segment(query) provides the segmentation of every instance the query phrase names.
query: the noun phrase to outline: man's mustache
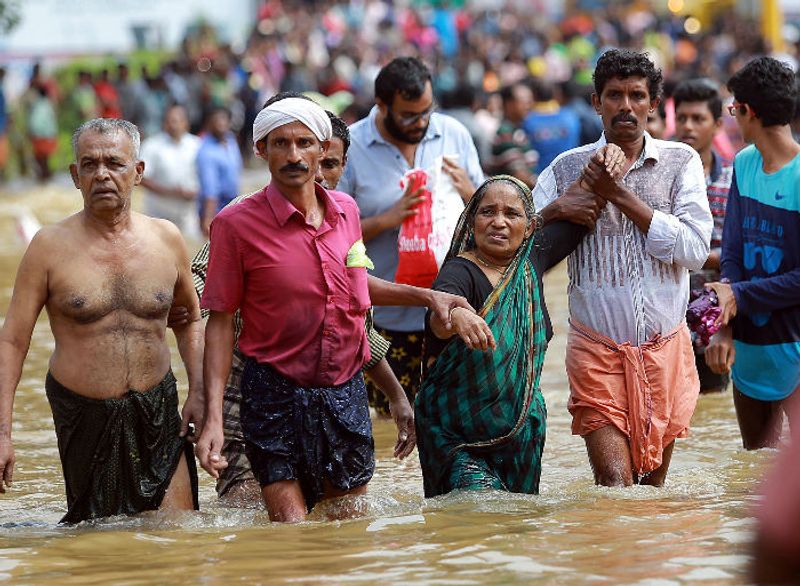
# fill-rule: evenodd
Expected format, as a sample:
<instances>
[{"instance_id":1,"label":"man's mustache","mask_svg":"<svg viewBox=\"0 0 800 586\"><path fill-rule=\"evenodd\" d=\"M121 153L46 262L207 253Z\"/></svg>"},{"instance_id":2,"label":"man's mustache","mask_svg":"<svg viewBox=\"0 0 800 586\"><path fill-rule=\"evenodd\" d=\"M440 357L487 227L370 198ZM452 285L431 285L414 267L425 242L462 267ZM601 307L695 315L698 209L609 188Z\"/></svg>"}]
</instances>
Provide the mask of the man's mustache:
<instances>
[{"instance_id":1,"label":"man's mustache","mask_svg":"<svg viewBox=\"0 0 800 586\"><path fill-rule=\"evenodd\" d=\"M612 118L612 124L623 122L627 122L635 124L638 124L638 120L632 115L628 113L620 113Z\"/></svg>"},{"instance_id":2,"label":"man's mustache","mask_svg":"<svg viewBox=\"0 0 800 586\"><path fill-rule=\"evenodd\" d=\"M280 169L281 172L290 172L294 171L303 172L308 172L310 168L306 165L301 163L289 163Z\"/></svg>"}]
</instances>

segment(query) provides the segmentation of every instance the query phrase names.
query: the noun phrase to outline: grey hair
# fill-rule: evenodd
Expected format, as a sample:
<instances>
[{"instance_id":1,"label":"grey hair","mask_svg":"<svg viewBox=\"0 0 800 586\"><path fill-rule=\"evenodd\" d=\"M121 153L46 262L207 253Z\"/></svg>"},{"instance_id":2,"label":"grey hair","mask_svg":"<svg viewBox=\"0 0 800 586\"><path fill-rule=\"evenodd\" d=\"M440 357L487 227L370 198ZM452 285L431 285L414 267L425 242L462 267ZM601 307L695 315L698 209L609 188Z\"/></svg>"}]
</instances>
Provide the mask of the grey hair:
<instances>
[{"instance_id":1,"label":"grey hair","mask_svg":"<svg viewBox=\"0 0 800 586\"><path fill-rule=\"evenodd\" d=\"M71 141L73 152L73 156L77 162L78 143L82 134L86 132L95 132L101 134L108 134L122 132L126 134L131 141L133 148L135 157L138 159L140 155L140 150L141 138L138 128L132 123L126 120L111 118L95 118L83 123L74 131Z\"/></svg>"}]
</instances>

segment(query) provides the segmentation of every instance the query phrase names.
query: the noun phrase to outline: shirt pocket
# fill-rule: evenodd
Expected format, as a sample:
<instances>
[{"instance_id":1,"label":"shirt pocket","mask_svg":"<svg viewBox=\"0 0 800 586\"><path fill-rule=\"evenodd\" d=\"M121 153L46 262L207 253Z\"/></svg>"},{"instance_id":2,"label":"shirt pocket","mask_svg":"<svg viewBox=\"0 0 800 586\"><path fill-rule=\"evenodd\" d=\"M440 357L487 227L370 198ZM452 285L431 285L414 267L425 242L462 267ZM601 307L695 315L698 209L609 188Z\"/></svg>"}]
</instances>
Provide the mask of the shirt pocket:
<instances>
[{"instance_id":1,"label":"shirt pocket","mask_svg":"<svg viewBox=\"0 0 800 586\"><path fill-rule=\"evenodd\" d=\"M345 269L349 291L349 309L351 313L364 314L371 306L371 301L369 296L368 285L367 272L364 267L347 267Z\"/></svg>"}]
</instances>

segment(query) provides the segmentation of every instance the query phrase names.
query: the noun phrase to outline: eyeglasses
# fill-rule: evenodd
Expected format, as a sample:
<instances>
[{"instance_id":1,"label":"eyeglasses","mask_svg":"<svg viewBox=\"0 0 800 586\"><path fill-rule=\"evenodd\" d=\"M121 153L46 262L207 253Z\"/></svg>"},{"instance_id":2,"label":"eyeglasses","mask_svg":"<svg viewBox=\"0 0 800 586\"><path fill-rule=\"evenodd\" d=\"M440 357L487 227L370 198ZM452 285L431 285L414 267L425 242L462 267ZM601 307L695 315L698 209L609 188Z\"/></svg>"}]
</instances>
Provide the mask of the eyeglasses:
<instances>
[{"instance_id":1,"label":"eyeglasses","mask_svg":"<svg viewBox=\"0 0 800 586\"><path fill-rule=\"evenodd\" d=\"M400 116L402 115L395 115L395 118L398 124L402 126L411 126L421 120L428 120L437 109L437 105L433 102L425 111L415 114ZM388 108L389 112L394 113L391 108Z\"/></svg>"},{"instance_id":2,"label":"eyeglasses","mask_svg":"<svg viewBox=\"0 0 800 586\"><path fill-rule=\"evenodd\" d=\"M735 117L738 111L739 114L745 114L747 110L747 105L739 103L734 103L727 106L728 111L731 116Z\"/></svg>"}]
</instances>

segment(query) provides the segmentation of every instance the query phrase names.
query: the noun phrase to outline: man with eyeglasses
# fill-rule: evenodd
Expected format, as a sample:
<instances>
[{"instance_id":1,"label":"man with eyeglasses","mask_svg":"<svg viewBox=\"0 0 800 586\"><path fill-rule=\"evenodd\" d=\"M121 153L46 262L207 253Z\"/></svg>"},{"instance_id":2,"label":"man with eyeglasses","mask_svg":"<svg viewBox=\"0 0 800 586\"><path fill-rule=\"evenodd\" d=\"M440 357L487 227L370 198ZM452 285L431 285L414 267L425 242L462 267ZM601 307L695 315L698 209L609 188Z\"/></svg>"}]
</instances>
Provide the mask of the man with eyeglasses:
<instances>
[{"instance_id":1,"label":"man with eyeglasses","mask_svg":"<svg viewBox=\"0 0 800 586\"><path fill-rule=\"evenodd\" d=\"M711 252L701 270L690 272L690 286L693 291L701 290L705 283L719 280L722 233L725 219L725 212L732 176L732 161L725 158L713 148L714 137L722 126L722 100L716 83L706 77L683 81L677 86L673 94L675 109L675 138L693 147L700 156L706 180L707 195L714 224L711 239ZM704 346L695 344L695 361L700 381L700 393L723 392L729 385L729 374L715 374L706 363Z\"/></svg>"},{"instance_id":2,"label":"man with eyeglasses","mask_svg":"<svg viewBox=\"0 0 800 586\"><path fill-rule=\"evenodd\" d=\"M437 156L445 156L444 171L449 175L462 198L467 201L484 178L475 146L467 129L454 119L435 111L430 71L418 58L402 57L393 60L380 71L375 82L376 104L368 116L351 127L351 145L348 157L349 161L339 185L340 190L353 196L360 208L362 232L368 255L375 264L374 274L382 279L394 281L398 263L398 241L399 229L405 218L416 213L412 207L421 201L418 192L400 188L401 177L412 168L430 168ZM425 310L421 308L375 307L375 323L379 332L392 343L392 349L387 358L410 400L414 399L419 383ZM368 380L368 390L371 403L380 414L388 414L388 406L378 388Z\"/></svg>"},{"instance_id":3,"label":"man with eyeglasses","mask_svg":"<svg viewBox=\"0 0 800 586\"><path fill-rule=\"evenodd\" d=\"M735 99L729 109L747 142L752 143L736 156L723 233L721 263L722 282L706 285L717 293L722 313L718 322L728 325L713 337L706 354L709 366L717 373L732 372L734 402L744 448L749 450L777 446L780 438L785 401L800 387L800 236L800 146L792 136L791 127L797 90L795 76L789 67L772 58L762 57L750 62L732 76L727 85Z\"/></svg>"}]
</instances>

